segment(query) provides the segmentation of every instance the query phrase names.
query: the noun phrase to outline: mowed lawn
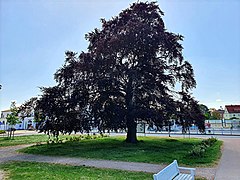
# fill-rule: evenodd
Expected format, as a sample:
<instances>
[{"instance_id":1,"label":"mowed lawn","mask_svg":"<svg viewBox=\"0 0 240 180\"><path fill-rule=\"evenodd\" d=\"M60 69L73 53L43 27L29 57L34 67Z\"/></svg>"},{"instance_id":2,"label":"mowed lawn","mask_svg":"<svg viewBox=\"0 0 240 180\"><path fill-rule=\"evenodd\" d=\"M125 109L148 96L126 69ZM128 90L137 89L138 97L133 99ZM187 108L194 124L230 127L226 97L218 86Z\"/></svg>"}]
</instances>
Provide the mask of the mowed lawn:
<instances>
[{"instance_id":1,"label":"mowed lawn","mask_svg":"<svg viewBox=\"0 0 240 180\"><path fill-rule=\"evenodd\" d=\"M30 144L40 142L46 142L48 140L48 136L44 134L45 135L36 135L20 136L15 136L14 139L9 139L6 137L0 137L0 147L7 146L12 146L24 144Z\"/></svg>"},{"instance_id":2,"label":"mowed lawn","mask_svg":"<svg viewBox=\"0 0 240 180\"><path fill-rule=\"evenodd\" d=\"M106 137L108 138L91 139L87 139L79 141L68 141L64 143L60 144L45 144L32 146L19 151L21 152L33 154L38 154L54 156L79 157L85 158L100 159L134 162L140 162L161 164L162 163L167 164L171 163L174 159L178 160L179 164L183 165L187 165L196 167L211 166L215 165L219 159L221 155L221 151L220 151L222 143L221 141L217 141L214 145L208 148L203 157L190 157L189 152L193 146L198 144L203 140L194 138L171 138L149 137L139 137L140 142L136 144L131 144L124 142L125 137Z\"/></svg>"},{"instance_id":3,"label":"mowed lawn","mask_svg":"<svg viewBox=\"0 0 240 180\"><path fill-rule=\"evenodd\" d=\"M72 180L76 179L89 180L124 180L128 179L135 180L151 180L153 176L151 173L125 171L108 169L101 169L89 167L77 166L71 166L54 164L30 162L11 162L4 164L0 165L0 168L4 170L7 175L7 179L20 180L24 179L25 180L34 180L32 179L44 180L48 179L55 180Z\"/></svg>"}]
</instances>

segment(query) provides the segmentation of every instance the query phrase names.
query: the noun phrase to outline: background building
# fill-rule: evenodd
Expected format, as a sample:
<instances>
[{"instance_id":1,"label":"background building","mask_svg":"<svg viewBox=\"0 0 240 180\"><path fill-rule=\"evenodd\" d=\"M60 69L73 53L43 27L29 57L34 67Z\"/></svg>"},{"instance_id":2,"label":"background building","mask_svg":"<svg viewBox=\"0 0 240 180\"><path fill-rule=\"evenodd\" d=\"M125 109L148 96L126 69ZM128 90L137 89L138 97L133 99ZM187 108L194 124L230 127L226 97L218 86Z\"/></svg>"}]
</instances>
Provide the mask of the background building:
<instances>
[{"instance_id":1,"label":"background building","mask_svg":"<svg viewBox=\"0 0 240 180\"><path fill-rule=\"evenodd\" d=\"M28 129L35 129L36 127L36 123L34 121L34 113L31 113L29 117L21 117L21 116L20 112L18 116L21 123L15 125L14 128L19 130ZM9 110L3 110L5 111L1 111L0 126L0 130L6 130L10 127L9 126L7 123L7 118L6 120L7 115L11 113L11 111Z\"/></svg>"},{"instance_id":2,"label":"background building","mask_svg":"<svg viewBox=\"0 0 240 180\"><path fill-rule=\"evenodd\" d=\"M240 105L227 105L225 106L224 115L224 122L226 127L235 128L240 128Z\"/></svg>"}]
</instances>

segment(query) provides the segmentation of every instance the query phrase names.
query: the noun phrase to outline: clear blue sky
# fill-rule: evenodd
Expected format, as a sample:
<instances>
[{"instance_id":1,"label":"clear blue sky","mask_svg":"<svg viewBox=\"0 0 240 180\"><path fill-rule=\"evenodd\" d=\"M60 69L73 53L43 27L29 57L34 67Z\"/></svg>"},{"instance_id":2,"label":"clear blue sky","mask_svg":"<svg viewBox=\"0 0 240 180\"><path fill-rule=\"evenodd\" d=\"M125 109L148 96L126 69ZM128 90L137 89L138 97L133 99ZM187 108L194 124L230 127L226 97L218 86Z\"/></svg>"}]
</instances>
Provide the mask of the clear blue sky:
<instances>
[{"instance_id":1,"label":"clear blue sky","mask_svg":"<svg viewBox=\"0 0 240 180\"><path fill-rule=\"evenodd\" d=\"M0 0L0 83L3 87L0 91L0 111L9 108L11 100L16 100L19 105L30 98L41 94L38 87L54 85L53 75L58 68L64 63L64 53L67 49L79 52L86 50L88 44L84 37L86 33L91 31L95 28L100 28L100 18L110 19L134 2L130 0L71 0L67 1L61 0ZM240 0L175 0L158 0L160 7L165 13L164 20L166 27L169 31L181 34L185 37L183 42L184 50L184 56L193 66L197 83L197 88L193 91L193 95L202 103L210 107L218 108L225 105L232 104L240 104Z\"/></svg>"}]
</instances>

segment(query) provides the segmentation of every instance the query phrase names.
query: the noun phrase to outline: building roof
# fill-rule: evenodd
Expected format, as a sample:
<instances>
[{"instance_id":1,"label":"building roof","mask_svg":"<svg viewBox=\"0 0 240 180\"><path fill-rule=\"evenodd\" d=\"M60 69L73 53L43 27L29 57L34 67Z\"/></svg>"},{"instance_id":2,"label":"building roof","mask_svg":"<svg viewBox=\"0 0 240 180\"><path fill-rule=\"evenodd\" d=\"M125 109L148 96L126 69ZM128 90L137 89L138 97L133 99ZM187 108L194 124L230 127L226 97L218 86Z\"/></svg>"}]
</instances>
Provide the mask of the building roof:
<instances>
[{"instance_id":1,"label":"building roof","mask_svg":"<svg viewBox=\"0 0 240 180\"><path fill-rule=\"evenodd\" d=\"M230 113L240 113L240 105L227 105L225 106L229 114Z\"/></svg>"}]
</instances>

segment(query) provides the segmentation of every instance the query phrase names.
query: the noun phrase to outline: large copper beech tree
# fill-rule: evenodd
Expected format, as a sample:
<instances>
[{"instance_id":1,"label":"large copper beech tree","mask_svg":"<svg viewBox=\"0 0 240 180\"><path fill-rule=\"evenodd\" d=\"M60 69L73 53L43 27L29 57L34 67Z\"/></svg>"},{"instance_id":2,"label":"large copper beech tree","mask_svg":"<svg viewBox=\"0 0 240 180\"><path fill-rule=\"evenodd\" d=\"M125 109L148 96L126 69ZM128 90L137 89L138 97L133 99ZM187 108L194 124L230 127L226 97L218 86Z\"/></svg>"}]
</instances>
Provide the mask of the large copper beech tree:
<instances>
[{"instance_id":1,"label":"large copper beech tree","mask_svg":"<svg viewBox=\"0 0 240 180\"><path fill-rule=\"evenodd\" d=\"M166 31L162 17L163 13L155 2L140 2L132 4L128 9L122 11L118 16L114 17L110 20L101 19L102 25L101 29L96 29L85 36L89 43L87 52L83 52L78 55L74 52L66 51L66 60L64 65L55 73L56 87L42 88L43 94L38 103L38 112L44 113L48 118L48 130L56 134L60 132L67 133L74 131L78 131L82 132L91 130L92 127L96 127L101 131L110 130L127 129L127 135L126 142L137 143L136 130L137 123L143 121L155 126L160 127L174 117L182 125L194 123L199 125L200 128L204 128L202 118L197 107L197 103L191 96L189 91L196 86L193 71L191 64L183 59L182 52L183 48L180 42L183 40L183 36ZM182 87L177 90L176 85ZM192 109L188 107L196 107Z\"/></svg>"}]
</instances>

